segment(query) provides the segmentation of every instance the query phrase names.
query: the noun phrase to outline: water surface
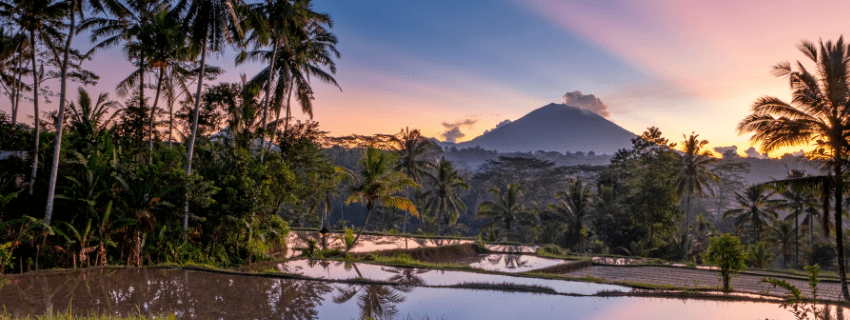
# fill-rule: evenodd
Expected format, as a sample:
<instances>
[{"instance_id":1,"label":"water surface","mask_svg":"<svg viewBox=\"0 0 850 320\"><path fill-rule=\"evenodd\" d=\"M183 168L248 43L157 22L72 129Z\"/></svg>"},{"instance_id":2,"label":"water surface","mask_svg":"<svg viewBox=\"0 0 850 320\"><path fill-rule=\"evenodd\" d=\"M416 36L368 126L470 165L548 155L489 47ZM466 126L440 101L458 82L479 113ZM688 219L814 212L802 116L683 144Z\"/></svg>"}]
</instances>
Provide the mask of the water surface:
<instances>
[{"instance_id":1,"label":"water surface","mask_svg":"<svg viewBox=\"0 0 850 320\"><path fill-rule=\"evenodd\" d=\"M70 272L61 272L7 277L11 282L0 288L0 305L12 316L39 315L69 309L78 314L96 312L123 315L138 313L153 314L175 313L179 318L222 319L242 318L265 319L358 319L365 315L381 318L403 317L409 315L453 319L502 319L525 318L582 319L791 319L791 314L774 303L765 303L626 297L607 298L599 297L571 297L557 295L462 289L430 288L401 285L396 286L339 284L309 280L296 280L223 274L175 269L101 269Z\"/></svg>"}]
</instances>

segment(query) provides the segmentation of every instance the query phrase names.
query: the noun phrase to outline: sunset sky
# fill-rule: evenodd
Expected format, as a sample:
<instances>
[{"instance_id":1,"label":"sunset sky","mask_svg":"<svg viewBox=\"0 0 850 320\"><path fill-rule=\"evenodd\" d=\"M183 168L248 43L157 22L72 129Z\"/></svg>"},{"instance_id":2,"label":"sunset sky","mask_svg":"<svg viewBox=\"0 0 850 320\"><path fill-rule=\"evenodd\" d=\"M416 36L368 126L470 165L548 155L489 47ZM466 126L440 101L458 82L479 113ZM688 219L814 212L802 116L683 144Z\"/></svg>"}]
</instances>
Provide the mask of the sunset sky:
<instances>
[{"instance_id":1,"label":"sunset sky","mask_svg":"<svg viewBox=\"0 0 850 320\"><path fill-rule=\"evenodd\" d=\"M766 94L788 99L787 81L770 75L771 67L780 61L804 59L795 46L802 40L836 40L844 31L850 6L849 1L826 1L806 2L781 0L761 1L628 1L606 0L568 1L543 0L521 1L466 0L462 1L380 1L314 0L317 11L329 13L335 22L333 32L340 38L337 79L343 90L315 82L314 120L333 135L393 133L403 127L418 128L426 135L442 139L441 134L458 125L464 135L458 141L469 140L507 119L513 120L550 102L561 102L565 92L579 91L599 97L607 106L610 120L637 134L656 125L673 141L683 140L681 135L695 131L716 146L738 145L740 153L750 147L747 136L738 136L734 127L747 114L754 99ZM112 91L116 82L128 74L132 68L119 49L102 52L86 66L104 77L91 92ZM229 71L216 81L235 82L243 71L250 77L257 71L257 66L234 67L231 53L220 56L214 63ZM87 35L74 41L79 48L89 48ZM8 103L3 102L0 110L9 111ZM58 93L58 84L50 87Z\"/></svg>"}]
</instances>

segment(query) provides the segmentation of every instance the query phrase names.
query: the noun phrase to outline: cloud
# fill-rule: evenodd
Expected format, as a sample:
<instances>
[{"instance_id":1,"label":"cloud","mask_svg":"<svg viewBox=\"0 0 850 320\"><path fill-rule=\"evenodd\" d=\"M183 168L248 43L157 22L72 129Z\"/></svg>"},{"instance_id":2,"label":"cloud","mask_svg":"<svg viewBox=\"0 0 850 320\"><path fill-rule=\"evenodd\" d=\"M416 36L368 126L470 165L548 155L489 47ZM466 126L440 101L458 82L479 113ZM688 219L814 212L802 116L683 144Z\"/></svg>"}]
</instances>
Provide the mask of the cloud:
<instances>
[{"instance_id":1,"label":"cloud","mask_svg":"<svg viewBox=\"0 0 850 320\"><path fill-rule=\"evenodd\" d=\"M761 154L753 147L748 148L745 152L748 157L754 158L758 158L762 159L767 158L769 157L765 154Z\"/></svg>"},{"instance_id":2,"label":"cloud","mask_svg":"<svg viewBox=\"0 0 850 320\"><path fill-rule=\"evenodd\" d=\"M592 94L585 95L579 91L567 92L562 98L565 100L565 104L571 106L591 111L603 117L609 117L610 113L607 106L598 98Z\"/></svg>"},{"instance_id":3,"label":"cloud","mask_svg":"<svg viewBox=\"0 0 850 320\"><path fill-rule=\"evenodd\" d=\"M730 156L736 157L738 156L737 151L738 147L733 145L734 146L724 146L714 147L713 150L722 155L723 159L727 157L727 153Z\"/></svg>"},{"instance_id":4,"label":"cloud","mask_svg":"<svg viewBox=\"0 0 850 320\"><path fill-rule=\"evenodd\" d=\"M443 122L442 124L447 130L440 135L444 138L445 142L455 143L458 139L462 138L467 135L461 131L461 127L466 127L468 128L474 125L478 121L475 119L466 119L453 122Z\"/></svg>"},{"instance_id":5,"label":"cloud","mask_svg":"<svg viewBox=\"0 0 850 320\"><path fill-rule=\"evenodd\" d=\"M496 125L493 129L487 130L485 130L483 134L486 134L492 131L510 123L511 123L511 120L506 119Z\"/></svg>"}]
</instances>

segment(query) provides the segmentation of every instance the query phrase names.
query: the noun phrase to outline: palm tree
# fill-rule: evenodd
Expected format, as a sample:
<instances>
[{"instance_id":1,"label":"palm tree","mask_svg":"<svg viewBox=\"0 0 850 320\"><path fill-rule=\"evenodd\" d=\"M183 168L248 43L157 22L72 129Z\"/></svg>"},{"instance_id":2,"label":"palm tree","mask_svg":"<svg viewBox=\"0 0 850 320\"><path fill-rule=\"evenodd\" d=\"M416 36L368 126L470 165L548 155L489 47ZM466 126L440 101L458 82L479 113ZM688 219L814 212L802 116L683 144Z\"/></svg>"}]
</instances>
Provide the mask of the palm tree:
<instances>
[{"instance_id":1,"label":"palm tree","mask_svg":"<svg viewBox=\"0 0 850 320\"><path fill-rule=\"evenodd\" d=\"M774 194L768 190L767 185L763 184L756 184L748 187L743 194L736 192L736 197L739 207L738 209L734 209L724 212L723 219L734 217L734 223L740 230L749 221L752 227L752 235L753 243L760 243L760 234L763 228L762 224L767 223L769 226L771 221L777 220L778 214L773 210L779 205L779 201L769 199Z\"/></svg>"},{"instance_id":2,"label":"palm tree","mask_svg":"<svg viewBox=\"0 0 850 320\"><path fill-rule=\"evenodd\" d=\"M417 184L421 184L423 177L435 178L429 174L429 170L435 167L434 164L425 159L426 155L435 148L440 148L434 145L432 141L422 136L418 129L410 130L407 128L395 135L389 135L390 142L399 160L394 169L403 173L414 180ZM406 214L403 222L402 233L406 232L406 225L408 218ZM414 195L408 193L409 197ZM418 193L416 198L419 198Z\"/></svg>"},{"instance_id":3,"label":"palm tree","mask_svg":"<svg viewBox=\"0 0 850 320\"><path fill-rule=\"evenodd\" d=\"M422 136L418 129L410 130L406 128L396 135L389 136L393 148L399 159L394 169L403 172L418 183L421 183L421 178L428 175L428 171L436 166L424 157L430 152L437 148L432 141Z\"/></svg>"},{"instance_id":4,"label":"palm tree","mask_svg":"<svg viewBox=\"0 0 850 320\"><path fill-rule=\"evenodd\" d=\"M513 240L519 239L521 235L519 231L522 227L532 228L536 225L538 218L536 214L523 205L523 187L519 185L511 183L503 190L498 187L493 187L489 191L496 201L486 201L481 204L475 218L483 218L490 219L489 223L482 227L482 230L493 227L503 228Z\"/></svg>"},{"instance_id":5,"label":"palm tree","mask_svg":"<svg viewBox=\"0 0 850 320\"><path fill-rule=\"evenodd\" d=\"M792 213L785 220L794 220L794 235L795 250L794 259L796 265L799 260L799 215L807 208L813 207L817 205L817 200L813 195L810 188L806 188L806 185L792 184L780 191L779 195L782 201L780 208L786 209L790 209ZM796 179L806 178L807 174L801 170L795 169L788 172L787 181L793 181Z\"/></svg>"},{"instance_id":6,"label":"palm tree","mask_svg":"<svg viewBox=\"0 0 850 320\"><path fill-rule=\"evenodd\" d=\"M834 43L820 41L818 45L804 40L797 48L816 65L816 73L810 73L801 62L797 62L796 71L788 61L777 64L772 70L775 75L788 78L792 94L792 101L788 103L776 97L766 96L757 100L752 107L753 113L742 120L737 128L739 133L755 133L749 140L754 143L760 143L761 152L769 152L785 147L808 146L814 144L815 148L806 154L808 158L823 164L824 168L831 169L834 200L835 233L842 295L845 300L850 300L850 292L847 287L842 216L845 172L843 168L850 149L850 143L847 138L850 134L850 88L848 82L848 70L850 70L850 51L841 37Z\"/></svg>"},{"instance_id":7,"label":"palm tree","mask_svg":"<svg viewBox=\"0 0 850 320\"><path fill-rule=\"evenodd\" d=\"M422 195L426 200L425 206L426 210L433 212L437 218L438 228L441 223L445 223L450 226L456 223L462 212L466 212L466 205L462 202L457 193L458 189L469 190L469 186L453 167L451 162L442 157L437 168L436 175L432 176L433 188Z\"/></svg>"},{"instance_id":8,"label":"palm tree","mask_svg":"<svg viewBox=\"0 0 850 320\"><path fill-rule=\"evenodd\" d=\"M148 121L148 133L149 147L151 154L148 161L152 161L153 146L154 120L163 82L166 78L164 70L175 67L177 59L189 59L186 44L186 37L180 15L185 8L186 1L177 2L177 6L172 8L166 3L155 0L136 0L128 2L129 8L124 8L123 15L116 15L116 18L95 18L87 19L83 24L85 28L96 28L92 33L91 37L93 42L102 37L107 37L91 49L91 52L116 45L122 41L126 41L124 49L128 56L137 67L130 75L118 83L116 88L120 96L126 96L138 88L140 103L140 108L144 108L147 100L145 96L145 75L153 69L158 71L155 97Z\"/></svg>"},{"instance_id":9,"label":"palm tree","mask_svg":"<svg viewBox=\"0 0 850 320\"><path fill-rule=\"evenodd\" d=\"M17 118L21 91L28 90L32 89L23 83L22 76L30 71L24 66L24 58L29 45L27 39L27 35L19 31L13 31L4 27L0 27L0 84L2 84L5 92L10 99L11 109L11 122L13 126L17 124ZM11 74L7 73L11 69Z\"/></svg>"},{"instance_id":10,"label":"palm tree","mask_svg":"<svg viewBox=\"0 0 850 320\"><path fill-rule=\"evenodd\" d=\"M105 0L105 8L100 0L68 0L62 3L69 7L65 9L68 14L69 21L68 28L60 70L60 87L59 106L56 123L56 133L53 158L51 168L51 173L48 184L48 189L45 213L45 221L49 224L52 216L55 195L56 181L57 178L63 131L64 117L67 90L68 67L72 41L76 32L79 27L76 22L77 16L83 18L84 11L83 4L88 4L96 12L104 12L108 11L113 14L123 16L127 9L115 0Z\"/></svg>"},{"instance_id":11,"label":"palm tree","mask_svg":"<svg viewBox=\"0 0 850 320\"><path fill-rule=\"evenodd\" d=\"M237 8L242 4L237 0L193 0L188 8L186 20L188 23L192 41L192 46L200 49L200 57L197 90L195 96L200 98L203 87L203 80L205 75L207 51L218 52L222 51L226 44L240 42L244 34L237 15ZM198 123L200 99L195 99L192 115L192 120L186 158L186 176L192 176L192 163ZM189 208L188 196L184 204L183 231L188 230Z\"/></svg>"},{"instance_id":12,"label":"palm tree","mask_svg":"<svg viewBox=\"0 0 850 320\"><path fill-rule=\"evenodd\" d=\"M569 237L565 237L565 246L573 245L577 249L581 244L581 230L583 229L582 222L590 214L592 206L590 188L579 179L575 179L569 183L566 191L560 191L555 195L556 203L549 206L550 210L554 211L562 222L570 226L569 228L570 232Z\"/></svg>"},{"instance_id":13,"label":"palm tree","mask_svg":"<svg viewBox=\"0 0 850 320\"><path fill-rule=\"evenodd\" d=\"M704 195L706 190L713 192L707 185L710 180L715 180L718 178L709 170L709 165L716 160L710 150L705 150L704 147L708 144L708 140L698 140L698 134L693 133L684 139L684 152L681 156L682 164L682 169L679 173L676 179L677 192L681 195L686 195L686 217L684 241L684 257L687 262L689 258L690 247L689 234L691 223L690 205L691 197L695 194L699 196Z\"/></svg>"},{"instance_id":14,"label":"palm tree","mask_svg":"<svg viewBox=\"0 0 850 320\"><path fill-rule=\"evenodd\" d=\"M150 13L148 19L150 27L143 30L138 36L141 40L140 42L149 44L140 48L142 50L148 49L150 51L139 55L148 57L148 64L157 71L157 79L153 105L151 111L148 126L149 154L149 165L153 161L154 138L154 115L156 114L164 82L172 79L166 79L167 75L184 74L188 72L181 68L180 61L188 58L189 53L186 44L186 37L180 17L179 7L174 9L162 5L158 11Z\"/></svg>"},{"instance_id":15,"label":"palm tree","mask_svg":"<svg viewBox=\"0 0 850 320\"><path fill-rule=\"evenodd\" d=\"M30 178L29 194L33 195L38 166L40 139L39 88L40 82L39 78L40 74L37 67L36 58L38 45L51 46L63 38L61 31L61 21L69 9L69 3L52 0L15 0L8 2L0 2L0 6L6 19L10 20L29 36L29 44L33 83L33 98L35 145L32 157L33 166ZM48 225L50 217L46 216L45 220Z\"/></svg>"},{"instance_id":16,"label":"palm tree","mask_svg":"<svg viewBox=\"0 0 850 320\"><path fill-rule=\"evenodd\" d=\"M92 140L101 132L110 127L115 118L119 115L119 112L115 112L109 115L109 110L115 108L120 104L116 101L110 100L108 93L102 93L98 96L96 101L92 101L91 97L86 90L81 87L78 90L78 98L76 103L69 104L69 108L71 112L69 116L74 131L86 140Z\"/></svg>"},{"instance_id":17,"label":"palm tree","mask_svg":"<svg viewBox=\"0 0 850 320\"><path fill-rule=\"evenodd\" d=\"M767 238L766 240L778 246L778 254L783 255L783 264L787 266L791 256L794 252L795 245L798 248L796 235L794 226L789 221L777 220L774 224L768 227Z\"/></svg>"},{"instance_id":18,"label":"palm tree","mask_svg":"<svg viewBox=\"0 0 850 320\"><path fill-rule=\"evenodd\" d=\"M237 66L248 59L270 61L270 67L262 69L250 82L254 84L264 83L267 97L264 101L264 117L267 116L269 104L276 110L276 119L273 123L271 136L273 137L279 123L280 111L285 102L286 114L283 130L288 129L288 122L291 117L290 99L294 91L303 111L312 118L312 107L313 93L310 83L310 78L317 78L322 81L340 87L332 75L337 71L333 58L341 57L335 47L338 41L335 35L327 30L333 25L328 15L312 11L312 0L297 0L290 4L284 4L277 0L258 4L253 7L252 21L261 21L273 17L283 17L268 26L268 34L255 32L250 38L257 47L266 45L266 35L272 40L272 50L261 50L257 48L250 52L243 52L236 60ZM277 83L275 89L270 88L273 82ZM324 71L322 67L326 67L331 73ZM268 129L265 120L263 129Z\"/></svg>"},{"instance_id":19,"label":"palm tree","mask_svg":"<svg viewBox=\"0 0 850 320\"><path fill-rule=\"evenodd\" d=\"M362 179L357 186L352 187L348 203L356 201L365 204L367 210L363 225L353 242L355 244L365 229L373 210L377 204L385 207L389 207L407 211L416 216L418 215L417 209L408 198L394 195L408 187L417 186L414 181L402 173L391 169L395 163L394 154L373 148L368 148L359 162L363 167L360 173Z\"/></svg>"}]
</instances>

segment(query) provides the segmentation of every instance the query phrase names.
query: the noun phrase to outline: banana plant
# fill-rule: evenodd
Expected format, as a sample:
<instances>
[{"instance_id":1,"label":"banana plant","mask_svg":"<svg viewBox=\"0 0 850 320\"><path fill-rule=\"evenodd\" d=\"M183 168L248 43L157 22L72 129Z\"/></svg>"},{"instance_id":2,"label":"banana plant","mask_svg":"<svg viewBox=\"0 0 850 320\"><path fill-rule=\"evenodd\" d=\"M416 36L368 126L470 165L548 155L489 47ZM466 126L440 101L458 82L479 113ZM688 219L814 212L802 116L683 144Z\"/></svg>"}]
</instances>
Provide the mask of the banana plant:
<instances>
[{"instance_id":1,"label":"banana plant","mask_svg":"<svg viewBox=\"0 0 850 320\"><path fill-rule=\"evenodd\" d=\"M92 213L97 220L95 227L95 233L92 238L92 241L97 241L98 252L96 257L95 264L103 266L107 264L106 247L117 247L117 243L113 240L115 234L124 232L131 226L135 225L136 220L125 217L117 217L112 219L111 215L114 202L110 200L102 215L96 211Z\"/></svg>"},{"instance_id":2,"label":"banana plant","mask_svg":"<svg viewBox=\"0 0 850 320\"><path fill-rule=\"evenodd\" d=\"M10 230L11 240L3 245L8 247L8 257L11 259L14 249L24 243L26 243L36 248L36 269L39 269L37 264L40 253L41 245L35 242L41 236L45 237L54 234L54 229L46 223L44 219L38 219L24 214L21 218L4 222L0 221L0 230ZM20 269L24 268L21 264ZM18 227L13 228L16 224Z\"/></svg>"},{"instance_id":3,"label":"banana plant","mask_svg":"<svg viewBox=\"0 0 850 320\"><path fill-rule=\"evenodd\" d=\"M57 245L56 250L64 253L70 257L72 261L73 268L77 270L77 261L79 260L81 268L89 259L88 254L98 249L98 245L88 246L92 239L92 219L89 219L84 230L78 229L68 222L63 221L59 221L59 225L64 227L64 231L62 227L56 227L55 232L65 239L66 248L64 248Z\"/></svg>"}]
</instances>

